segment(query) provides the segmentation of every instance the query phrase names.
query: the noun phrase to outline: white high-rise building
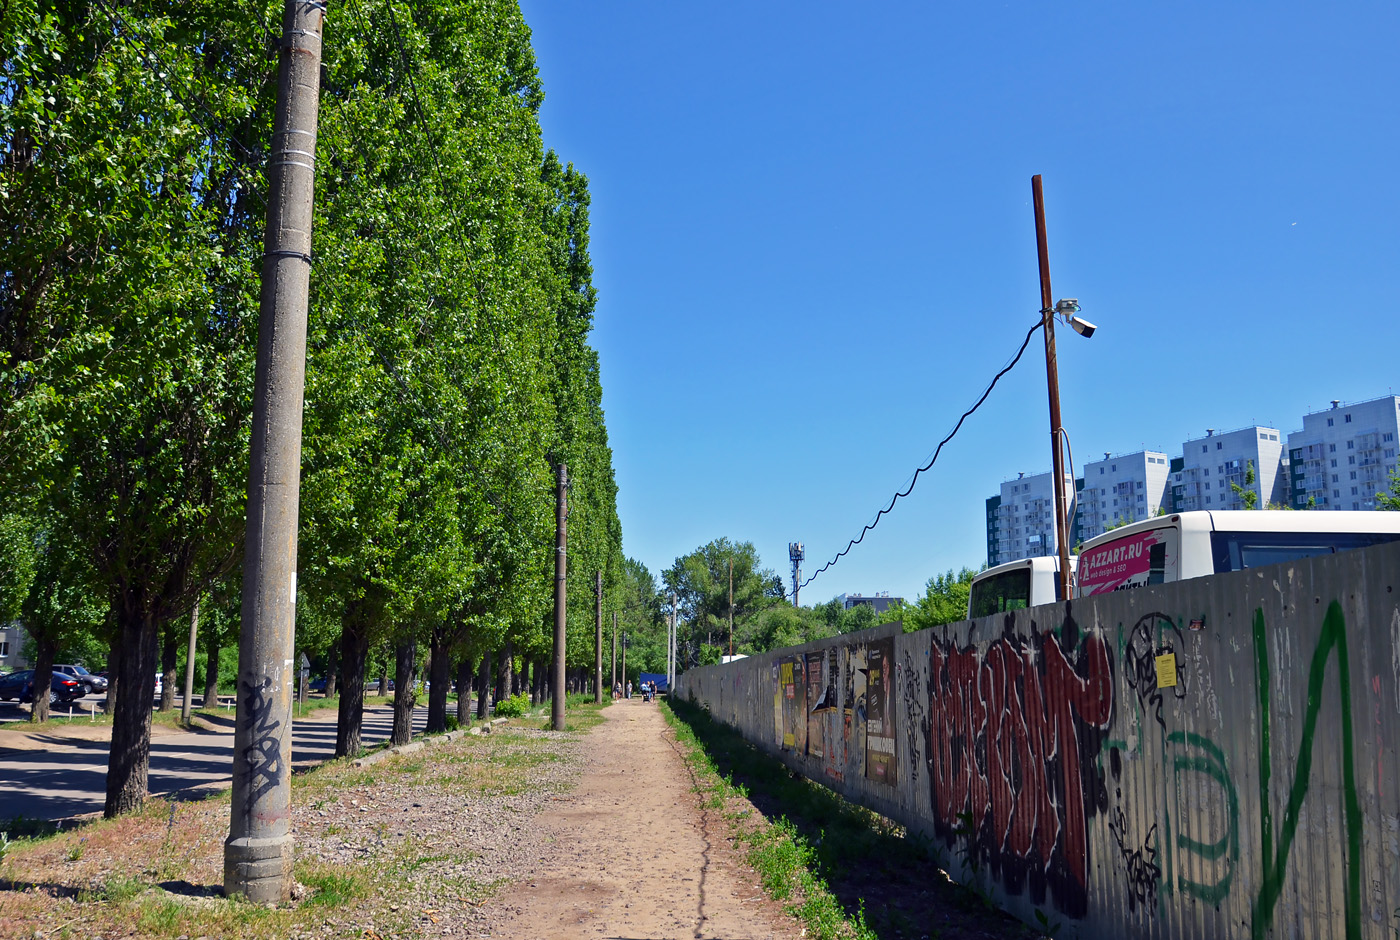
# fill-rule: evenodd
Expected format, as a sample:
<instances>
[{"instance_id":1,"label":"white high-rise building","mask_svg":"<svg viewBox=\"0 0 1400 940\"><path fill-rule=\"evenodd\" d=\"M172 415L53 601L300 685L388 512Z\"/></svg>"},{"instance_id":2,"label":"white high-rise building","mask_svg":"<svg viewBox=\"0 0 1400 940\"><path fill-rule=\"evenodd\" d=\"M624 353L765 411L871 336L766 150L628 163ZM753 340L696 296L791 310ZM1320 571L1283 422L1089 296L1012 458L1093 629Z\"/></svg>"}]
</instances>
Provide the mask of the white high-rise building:
<instances>
[{"instance_id":1,"label":"white high-rise building","mask_svg":"<svg viewBox=\"0 0 1400 940\"><path fill-rule=\"evenodd\" d=\"M1080 495L1079 518L1079 535L1083 541L1101 534L1111 526L1156 516L1167 498L1168 489L1169 461L1164 453L1143 451L1116 456L1105 453L1105 459L1085 464L1084 485Z\"/></svg>"},{"instance_id":2,"label":"white high-rise building","mask_svg":"<svg viewBox=\"0 0 1400 940\"><path fill-rule=\"evenodd\" d=\"M1255 508L1264 509L1270 504L1285 505L1288 494L1284 446L1278 429L1256 426L1221 433L1209 428L1205 437L1187 441L1182 444L1182 467L1172 473L1170 509L1176 512L1198 510L1246 508L1230 484L1244 487L1249 465L1254 465L1255 483L1251 488L1257 495Z\"/></svg>"},{"instance_id":3,"label":"white high-rise building","mask_svg":"<svg viewBox=\"0 0 1400 940\"><path fill-rule=\"evenodd\" d=\"M1313 508L1328 510L1370 510L1376 508L1375 494L1389 491L1390 476L1397 469L1397 440L1400 436L1400 395L1347 405L1335 400L1328 409L1303 416L1303 429L1288 434L1290 461L1289 498L1294 509Z\"/></svg>"},{"instance_id":4,"label":"white high-rise building","mask_svg":"<svg viewBox=\"0 0 1400 940\"><path fill-rule=\"evenodd\" d=\"M1052 471L1028 476L1023 473L1001 485L1000 503L994 508L997 516L995 524L989 519L988 534L988 565L993 566L1022 558L1057 554L1057 549ZM1066 495L1073 492L1075 483L1071 475L1066 475ZM1073 526L1070 541L1074 541Z\"/></svg>"}]
</instances>

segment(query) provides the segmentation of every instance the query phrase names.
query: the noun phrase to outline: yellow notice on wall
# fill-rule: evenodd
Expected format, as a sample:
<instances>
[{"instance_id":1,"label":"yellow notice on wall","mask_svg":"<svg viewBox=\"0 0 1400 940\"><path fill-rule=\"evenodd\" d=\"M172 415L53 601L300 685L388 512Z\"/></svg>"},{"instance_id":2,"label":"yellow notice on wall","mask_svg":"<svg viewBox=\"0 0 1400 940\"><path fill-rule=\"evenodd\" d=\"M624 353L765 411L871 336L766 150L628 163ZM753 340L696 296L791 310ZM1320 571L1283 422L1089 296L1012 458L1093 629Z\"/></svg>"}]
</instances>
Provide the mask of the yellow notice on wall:
<instances>
[{"instance_id":1,"label":"yellow notice on wall","mask_svg":"<svg viewBox=\"0 0 1400 940\"><path fill-rule=\"evenodd\" d=\"M1173 687L1177 685L1177 669L1175 655L1171 651L1155 657L1157 681L1158 688Z\"/></svg>"},{"instance_id":2,"label":"yellow notice on wall","mask_svg":"<svg viewBox=\"0 0 1400 940\"><path fill-rule=\"evenodd\" d=\"M783 736L783 745L790 748L795 746L795 735L788 733Z\"/></svg>"}]
</instances>

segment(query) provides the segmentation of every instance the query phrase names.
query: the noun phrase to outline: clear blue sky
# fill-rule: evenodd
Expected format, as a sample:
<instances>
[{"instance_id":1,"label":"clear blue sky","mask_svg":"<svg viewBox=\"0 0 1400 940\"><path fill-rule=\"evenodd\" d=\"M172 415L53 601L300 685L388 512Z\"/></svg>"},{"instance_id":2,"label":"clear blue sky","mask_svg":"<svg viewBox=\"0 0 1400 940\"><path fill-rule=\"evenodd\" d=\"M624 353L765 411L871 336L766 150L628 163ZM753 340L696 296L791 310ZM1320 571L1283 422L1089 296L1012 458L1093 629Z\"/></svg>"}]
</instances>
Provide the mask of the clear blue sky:
<instances>
[{"instance_id":1,"label":"clear blue sky","mask_svg":"<svg viewBox=\"0 0 1400 940\"><path fill-rule=\"evenodd\" d=\"M656 572L716 536L754 541L765 563L786 576L788 540L805 541L808 573L860 532L1013 353L1040 306L1029 178L1044 175L1054 296L1076 296L1100 331L1090 340L1058 331L1064 415L1078 462L1149 446L1176 455L1184 438L1258 422L1296 431L1304 411L1387 394L1400 385L1400 159L1400 7L1393 3L1309 4L677 4L524 0L547 98L541 114L546 142L590 177L599 352L626 552ZM801 595L808 605L844 592L917 594L932 573L985 561L984 502L1007 477L1050 469L1044 357L1039 339L891 517Z\"/></svg>"}]
</instances>

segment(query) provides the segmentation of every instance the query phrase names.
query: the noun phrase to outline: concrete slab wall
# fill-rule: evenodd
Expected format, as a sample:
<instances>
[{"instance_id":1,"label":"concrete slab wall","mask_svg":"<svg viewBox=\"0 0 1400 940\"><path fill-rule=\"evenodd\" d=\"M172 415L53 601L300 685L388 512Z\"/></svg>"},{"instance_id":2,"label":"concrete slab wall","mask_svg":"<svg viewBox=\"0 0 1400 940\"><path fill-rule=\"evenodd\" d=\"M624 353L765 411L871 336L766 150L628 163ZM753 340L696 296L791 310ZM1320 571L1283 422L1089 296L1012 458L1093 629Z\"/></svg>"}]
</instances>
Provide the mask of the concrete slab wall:
<instances>
[{"instance_id":1,"label":"concrete slab wall","mask_svg":"<svg viewBox=\"0 0 1400 940\"><path fill-rule=\"evenodd\" d=\"M683 673L676 689L795 769L929 839L950 876L979 887L1028 923L1058 925L1058 938L1185 937L1400 938L1400 543L1292 563L1063 603L903 635L897 624Z\"/></svg>"}]
</instances>

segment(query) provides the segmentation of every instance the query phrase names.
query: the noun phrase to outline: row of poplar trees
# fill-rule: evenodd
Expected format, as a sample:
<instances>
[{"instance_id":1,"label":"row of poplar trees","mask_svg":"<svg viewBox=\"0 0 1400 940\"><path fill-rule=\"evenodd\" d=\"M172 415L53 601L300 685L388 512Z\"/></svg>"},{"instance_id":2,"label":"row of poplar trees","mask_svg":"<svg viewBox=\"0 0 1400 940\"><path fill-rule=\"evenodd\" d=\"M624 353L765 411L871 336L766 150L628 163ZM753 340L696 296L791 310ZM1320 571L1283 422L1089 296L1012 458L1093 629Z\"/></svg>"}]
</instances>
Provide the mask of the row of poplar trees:
<instances>
[{"instance_id":1,"label":"row of poplar trees","mask_svg":"<svg viewBox=\"0 0 1400 940\"><path fill-rule=\"evenodd\" d=\"M621 538L596 354L588 344L595 303L588 249L588 181L542 145L538 114L543 96L527 27L514 0L442 0L412 6L384 0L344 0L333 5L326 23L305 399L297 628L319 632L342 677L339 751L357 751L368 655L387 644L430 651L433 677L507 647L518 661L541 664L549 658L554 554L554 464L566 461L571 479L569 664L592 663L594 572L604 572L605 594L622 578ZM153 687L163 636L184 629L197 602L239 597L268 154L275 96L282 0L9 0L0 14L0 495L0 618L18 617L36 642L40 678L72 636L95 637L109 648L115 708L106 814L137 809L145 796ZM432 683L435 724L445 717L447 682Z\"/></svg>"}]
</instances>

